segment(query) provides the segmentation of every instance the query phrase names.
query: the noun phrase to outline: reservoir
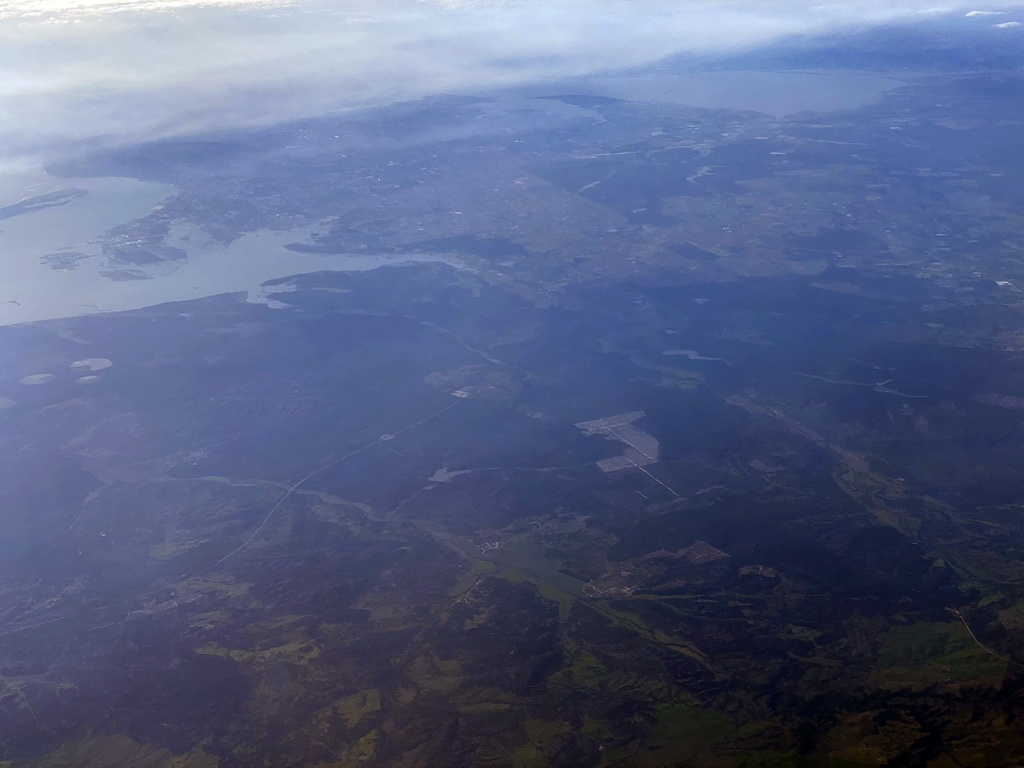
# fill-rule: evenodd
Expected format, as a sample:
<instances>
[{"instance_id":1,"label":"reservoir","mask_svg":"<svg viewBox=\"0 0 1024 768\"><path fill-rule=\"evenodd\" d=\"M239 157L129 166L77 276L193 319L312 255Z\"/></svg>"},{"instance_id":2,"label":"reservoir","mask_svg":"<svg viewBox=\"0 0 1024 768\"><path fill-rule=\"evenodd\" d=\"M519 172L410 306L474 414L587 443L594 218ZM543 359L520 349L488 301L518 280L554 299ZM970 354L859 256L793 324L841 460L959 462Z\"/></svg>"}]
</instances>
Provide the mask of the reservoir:
<instances>
[{"instance_id":1,"label":"reservoir","mask_svg":"<svg viewBox=\"0 0 1024 768\"><path fill-rule=\"evenodd\" d=\"M779 118L802 112L825 112L854 109L873 103L885 92L921 79L921 75L902 73L895 76L856 71L778 71L722 70L684 72L659 71L655 69L641 74L632 73L585 77L526 86L514 89L520 97L537 98L563 95L582 95L622 99L628 101L666 103L713 109L752 110Z\"/></svg>"},{"instance_id":2,"label":"reservoir","mask_svg":"<svg viewBox=\"0 0 1024 768\"><path fill-rule=\"evenodd\" d=\"M165 243L185 251L187 258L129 270L108 264L100 252L99 238L113 227L145 215L177 191L170 185L124 178L54 178L39 174L7 181L0 189L0 207L11 205L25 198L67 188L87 191L83 196L69 196L68 201L0 220L0 258L4 277L0 284L0 326L104 312L131 310L168 302L196 299L222 293L246 291L251 301L263 301L261 285L267 281L296 274L323 271L362 271L392 264L419 261L443 262L460 266L443 255L318 255L287 250L285 245L309 238L310 229L279 232L263 230L246 234L227 245L209 239L198 228L182 223L174 226ZM74 255L73 267L59 267L46 261L54 255Z\"/></svg>"}]
</instances>

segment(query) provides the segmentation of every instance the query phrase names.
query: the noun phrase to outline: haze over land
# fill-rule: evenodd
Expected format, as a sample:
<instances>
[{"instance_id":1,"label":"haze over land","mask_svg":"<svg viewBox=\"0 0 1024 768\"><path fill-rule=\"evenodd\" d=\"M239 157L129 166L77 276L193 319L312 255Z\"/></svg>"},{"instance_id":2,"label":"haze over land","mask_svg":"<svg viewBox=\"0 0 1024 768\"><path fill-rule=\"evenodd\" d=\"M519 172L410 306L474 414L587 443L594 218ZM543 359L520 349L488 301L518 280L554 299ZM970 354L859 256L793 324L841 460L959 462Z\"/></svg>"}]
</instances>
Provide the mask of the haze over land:
<instances>
[{"instance_id":1,"label":"haze over land","mask_svg":"<svg viewBox=\"0 0 1024 768\"><path fill-rule=\"evenodd\" d=\"M0 5L0 401L0 765L11 768L676 768L992 768L1024 765L1024 182L1024 9L951 3L573 2L7 3Z\"/></svg>"},{"instance_id":2,"label":"haze over land","mask_svg":"<svg viewBox=\"0 0 1024 768\"><path fill-rule=\"evenodd\" d=\"M702 56L766 45L793 37L864 29L879 24L977 12L976 4L957 0L936 7L931 0L882 0L767 2L744 0L738 2L627 0L522 0L507 2L438 2L434 0L350 0L341 3L226 0L222 2L107 0L87 1L17 0L0 5L0 145L7 160L41 155L47 159L81 149L74 142L122 143L209 129L238 127L429 95L552 80L644 64L679 55ZM1002 25L1013 21L1012 12L997 16ZM1019 1L999 5L1010 12L1021 6ZM972 19L986 26L996 16Z\"/></svg>"}]
</instances>

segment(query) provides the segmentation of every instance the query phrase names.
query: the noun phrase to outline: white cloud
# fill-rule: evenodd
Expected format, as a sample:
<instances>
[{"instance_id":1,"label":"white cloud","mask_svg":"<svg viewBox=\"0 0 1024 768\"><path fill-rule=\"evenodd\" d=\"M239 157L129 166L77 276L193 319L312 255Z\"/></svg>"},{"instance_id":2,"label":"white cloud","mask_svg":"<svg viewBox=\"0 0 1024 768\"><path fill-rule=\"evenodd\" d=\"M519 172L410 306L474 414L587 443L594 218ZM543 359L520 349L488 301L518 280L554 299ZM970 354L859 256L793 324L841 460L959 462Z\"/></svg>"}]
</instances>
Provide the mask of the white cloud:
<instances>
[{"instance_id":1,"label":"white cloud","mask_svg":"<svg viewBox=\"0 0 1024 768\"><path fill-rule=\"evenodd\" d=\"M1005 29L1018 28L1022 26L1022 23L1018 21L1011 21L992 25L996 28L1001 29Z\"/></svg>"},{"instance_id":2,"label":"white cloud","mask_svg":"<svg viewBox=\"0 0 1024 768\"><path fill-rule=\"evenodd\" d=\"M973 10L965 14L965 17L969 18L973 17L992 16L1005 15L1005 12L1001 11Z\"/></svg>"},{"instance_id":3,"label":"white cloud","mask_svg":"<svg viewBox=\"0 0 1024 768\"><path fill-rule=\"evenodd\" d=\"M641 64L679 53L700 54L766 44L793 35L883 23L935 10L927 0L777 0L301 0L10 0L0 3L0 147L24 153L97 137L119 140L152 137L213 126L240 125L467 88L488 88ZM953 0L950 8L962 14L968 4Z\"/></svg>"}]
</instances>

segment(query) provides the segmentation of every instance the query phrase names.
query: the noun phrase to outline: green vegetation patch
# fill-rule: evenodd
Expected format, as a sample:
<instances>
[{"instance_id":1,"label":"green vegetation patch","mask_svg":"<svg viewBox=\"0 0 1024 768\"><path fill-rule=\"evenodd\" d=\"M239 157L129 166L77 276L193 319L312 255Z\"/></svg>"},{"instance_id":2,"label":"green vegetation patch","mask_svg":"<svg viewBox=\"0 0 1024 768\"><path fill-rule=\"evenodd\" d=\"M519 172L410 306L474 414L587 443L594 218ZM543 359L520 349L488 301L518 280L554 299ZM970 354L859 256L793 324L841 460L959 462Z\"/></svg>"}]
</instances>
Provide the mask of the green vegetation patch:
<instances>
[{"instance_id":1,"label":"green vegetation patch","mask_svg":"<svg viewBox=\"0 0 1024 768\"><path fill-rule=\"evenodd\" d=\"M357 692L336 702L330 707L336 715L344 720L348 728L353 728L367 715L381 711L381 698L379 690L372 688Z\"/></svg>"},{"instance_id":2,"label":"green vegetation patch","mask_svg":"<svg viewBox=\"0 0 1024 768\"><path fill-rule=\"evenodd\" d=\"M461 666L457 660L445 660L430 656L421 656L414 661L409 669L410 680L420 691L443 694L452 692L461 688L464 683L464 677Z\"/></svg>"},{"instance_id":3,"label":"green vegetation patch","mask_svg":"<svg viewBox=\"0 0 1024 768\"><path fill-rule=\"evenodd\" d=\"M711 745L732 737L736 731L734 723L727 717L692 704L669 704L658 709L656 713L657 721L651 735L657 740L669 744L679 745L688 750L699 751Z\"/></svg>"},{"instance_id":4,"label":"green vegetation patch","mask_svg":"<svg viewBox=\"0 0 1024 768\"><path fill-rule=\"evenodd\" d=\"M594 655L579 647L572 656L569 663L551 677L551 683L558 685L563 685L571 689L588 688L597 688L607 682L609 671Z\"/></svg>"},{"instance_id":5,"label":"green vegetation patch","mask_svg":"<svg viewBox=\"0 0 1024 768\"><path fill-rule=\"evenodd\" d=\"M206 754L198 747L186 755L175 756L166 749L139 743L124 735L90 737L65 744L45 756L32 760L5 762L0 765L21 768L107 768L114 766L121 768L216 768L218 760Z\"/></svg>"},{"instance_id":6,"label":"green vegetation patch","mask_svg":"<svg viewBox=\"0 0 1024 768\"><path fill-rule=\"evenodd\" d=\"M1024 603L1017 603L999 612L999 620L1002 625L1008 629L1019 629L1024 628Z\"/></svg>"},{"instance_id":7,"label":"green vegetation patch","mask_svg":"<svg viewBox=\"0 0 1024 768\"><path fill-rule=\"evenodd\" d=\"M535 585L542 597L558 603L560 621L567 621L571 613L572 605L575 601L575 596L558 588L549 582L519 568L510 567L495 573L498 577L513 583L529 582Z\"/></svg>"},{"instance_id":8,"label":"green vegetation patch","mask_svg":"<svg viewBox=\"0 0 1024 768\"><path fill-rule=\"evenodd\" d=\"M349 752L348 757L358 762L363 762L372 758L377 748L377 744L381 733L375 729L362 736Z\"/></svg>"},{"instance_id":9,"label":"green vegetation patch","mask_svg":"<svg viewBox=\"0 0 1024 768\"><path fill-rule=\"evenodd\" d=\"M159 560L168 560L185 553L194 548L210 541L208 537L197 537L190 539L183 539L167 540L150 548L150 556Z\"/></svg>"},{"instance_id":10,"label":"green vegetation patch","mask_svg":"<svg viewBox=\"0 0 1024 768\"><path fill-rule=\"evenodd\" d=\"M494 571L497 568L493 562L485 560L476 560L468 571L459 577L456 583L449 592L449 597L456 598L464 594L472 588L476 583L480 576Z\"/></svg>"},{"instance_id":11,"label":"green vegetation patch","mask_svg":"<svg viewBox=\"0 0 1024 768\"><path fill-rule=\"evenodd\" d=\"M887 690L911 690L918 691L937 685L953 685L976 681L1001 679L1005 672L1006 662L980 647L961 622L933 623L920 622L910 625L893 627L885 636L871 680L874 685Z\"/></svg>"},{"instance_id":12,"label":"green vegetation patch","mask_svg":"<svg viewBox=\"0 0 1024 768\"><path fill-rule=\"evenodd\" d=\"M298 664L306 664L320 656L321 648L306 641L301 640L282 645L259 650L237 649L227 648L213 643L197 648L198 653L228 658L236 662L253 664L267 661L272 659L285 661Z\"/></svg>"},{"instance_id":13,"label":"green vegetation patch","mask_svg":"<svg viewBox=\"0 0 1024 768\"><path fill-rule=\"evenodd\" d=\"M511 761L513 768L534 768L547 764L546 757L549 753L552 742L565 729L564 725L558 722L529 718L524 722L524 728L526 735L526 743L515 750Z\"/></svg>"}]
</instances>

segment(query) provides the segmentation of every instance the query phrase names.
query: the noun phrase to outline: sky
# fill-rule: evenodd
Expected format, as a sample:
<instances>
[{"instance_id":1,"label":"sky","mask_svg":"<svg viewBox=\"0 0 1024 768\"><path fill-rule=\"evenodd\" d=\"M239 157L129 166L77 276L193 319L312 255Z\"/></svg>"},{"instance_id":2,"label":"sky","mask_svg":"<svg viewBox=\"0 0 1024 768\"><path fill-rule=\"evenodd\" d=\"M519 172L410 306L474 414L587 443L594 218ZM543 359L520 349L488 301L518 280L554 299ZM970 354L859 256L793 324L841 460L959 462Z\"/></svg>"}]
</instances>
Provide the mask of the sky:
<instances>
[{"instance_id":1,"label":"sky","mask_svg":"<svg viewBox=\"0 0 1024 768\"><path fill-rule=\"evenodd\" d=\"M671 55L717 53L770 44L794 35L817 34L943 14L978 17L1009 34L1018 26L1013 5L1001 4L1002 13L962 0L637 0L311 0L0 0L0 160L47 158L69 152L81 142L124 143L208 129L238 127L440 93L479 90L587 74L653 62Z\"/></svg>"}]
</instances>

